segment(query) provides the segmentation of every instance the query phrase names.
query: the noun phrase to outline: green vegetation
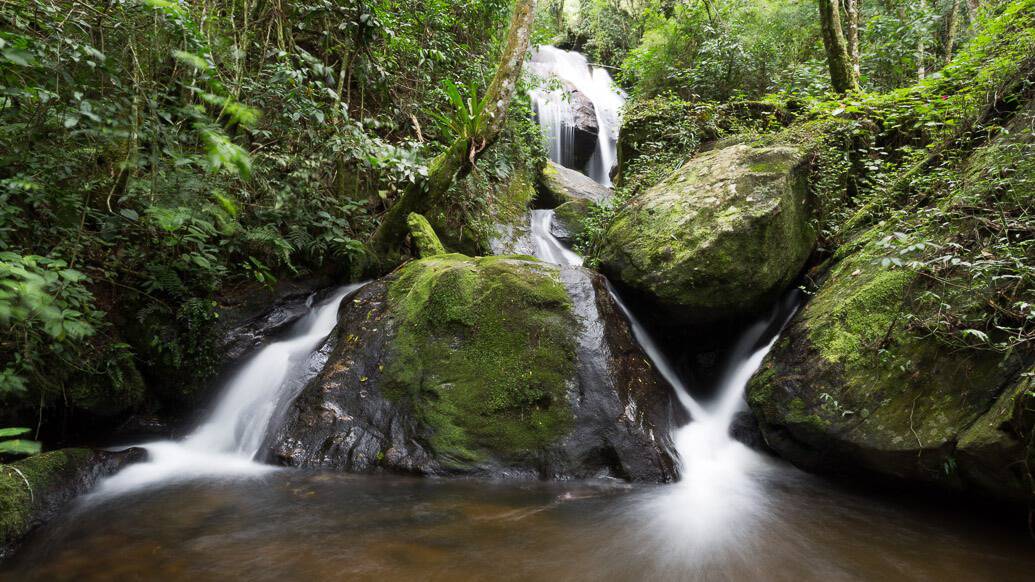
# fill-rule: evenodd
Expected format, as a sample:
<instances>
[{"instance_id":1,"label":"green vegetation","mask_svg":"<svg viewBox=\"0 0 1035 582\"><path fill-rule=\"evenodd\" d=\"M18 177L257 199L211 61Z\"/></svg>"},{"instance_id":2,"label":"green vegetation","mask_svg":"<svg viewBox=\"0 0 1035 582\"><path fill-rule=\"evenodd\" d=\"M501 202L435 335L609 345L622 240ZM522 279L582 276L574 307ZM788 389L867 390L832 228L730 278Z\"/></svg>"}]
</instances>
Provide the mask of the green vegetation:
<instances>
[{"instance_id":1,"label":"green vegetation","mask_svg":"<svg viewBox=\"0 0 1035 582\"><path fill-rule=\"evenodd\" d=\"M577 324L555 268L524 257L473 258L490 252L499 228L523 220L546 157L527 94L529 79L520 78L525 48L531 42L555 42L607 67L629 96L619 143L619 165L613 197L601 204L570 204L558 211L576 236L578 250L629 284L715 317L744 315L809 269L808 291L814 295L754 385L750 400L768 421L803 430L812 439L848 425L849 420L878 428L851 446L908 452L886 473L908 474L919 465L924 479L981 483L975 458L1004 458L1011 468L1033 458L1031 365L1035 361L1035 0L329 0L315 3L143 0L94 5L70 0L13 0L0 5L0 426L32 427L33 440L57 441L132 414L189 409L221 361L213 348L224 308L232 298L285 280L328 275L338 281L390 272L390 302L399 315L398 353L388 371L393 398L407 400L431 433L428 444L459 462L477 461L487 450L520 456L554 443L571 422L565 386L569 385ZM0 455L36 450L25 428L0 430ZM784 158L730 161L731 152L785 152ZM737 294L727 285L735 273L760 295ZM996 479L1035 487L1029 469ZM781 197L779 216L767 223L762 207Z\"/></svg>"},{"instance_id":2,"label":"green vegetation","mask_svg":"<svg viewBox=\"0 0 1035 582\"><path fill-rule=\"evenodd\" d=\"M50 418L77 418L76 411L107 415L190 405L195 389L216 370L212 336L225 292L320 273L354 276L369 263L365 246L382 213L407 188L424 180L429 162L454 138L435 122L454 114L460 87L488 86L505 33L510 2L481 0L458 3L423 0L245 3L211 0L187 3L140 0L97 6L63 0L18 0L0 5L0 288L0 424L38 424L50 435ZM514 216L531 196L531 182L543 157L541 140L521 91L501 135L474 172L451 186L448 202L427 215L451 246L484 253L498 218Z\"/></svg>"},{"instance_id":3,"label":"green vegetation","mask_svg":"<svg viewBox=\"0 0 1035 582\"><path fill-rule=\"evenodd\" d=\"M65 449L46 453L6 465L0 465L0 548L22 536L33 526L34 514L38 507L52 501L44 498L50 488L63 480L69 480L93 458L94 453L87 449Z\"/></svg>"},{"instance_id":4,"label":"green vegetation","mask_svg":"<svg viewBox=\"0 0 1035 582\"><path fill-rule=\"evenodd\" d=\"M523 256L472 258L455 253L415 261L403 267L389 287L389 299L397 319L397 335L386 374L386 396L409 401L422 423L433 428L428 440L436 453L461 463L480 460L483 451L507 455L531 455L551 444L566 433L573 419L567 391L574 374L577 324L571 311L570 299L558 276L558 268Z\"/></svg>"}]
</instances>

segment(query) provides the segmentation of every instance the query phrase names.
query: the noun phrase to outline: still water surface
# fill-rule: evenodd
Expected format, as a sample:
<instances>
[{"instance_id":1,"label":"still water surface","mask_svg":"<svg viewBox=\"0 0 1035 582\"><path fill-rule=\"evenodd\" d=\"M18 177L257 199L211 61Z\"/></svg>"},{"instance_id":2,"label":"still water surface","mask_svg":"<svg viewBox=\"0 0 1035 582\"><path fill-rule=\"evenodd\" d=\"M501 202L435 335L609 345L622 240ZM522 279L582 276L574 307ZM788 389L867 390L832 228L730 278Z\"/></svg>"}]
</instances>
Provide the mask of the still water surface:
<instances>
[{"instance_id":1,"label":"still water surface","mask_svg":"<svg viewBox=\"0 0 1035 582\"><path fill-rule=\"evenodd\" d=\"M976 524L974 517L889 503L840 491L826 483L774 462L757 483L766 490L766 502L736 524L713 523L714 532L679 527L680 486L633 486L609 483L501 483L278 471L258 478L176 484L113 498L80 500L77 510L39 530L0 572L0 578L19 580L197 580L228 579L269 580L794 580L1030 580L1035 572L1035 544L1020 532L1008 532Z\"/></svg>"}]
</instances>

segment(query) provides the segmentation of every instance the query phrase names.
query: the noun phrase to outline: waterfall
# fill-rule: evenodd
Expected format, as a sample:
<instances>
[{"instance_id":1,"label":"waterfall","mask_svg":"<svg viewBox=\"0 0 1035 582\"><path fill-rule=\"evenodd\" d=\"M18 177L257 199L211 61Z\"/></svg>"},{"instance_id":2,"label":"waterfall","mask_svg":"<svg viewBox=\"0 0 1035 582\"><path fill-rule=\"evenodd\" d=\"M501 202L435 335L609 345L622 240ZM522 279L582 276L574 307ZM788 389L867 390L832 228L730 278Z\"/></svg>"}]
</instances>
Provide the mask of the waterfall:
<instances>
[{"instance_id":1,"label":"waterfall","mask_svg":"<svg viewBox=\"0 0 1035 582\"><path fill-rule=\"evenodd\" d=\"M271 471L272 467L256 461L268 432L278 416L315 373L315 366L307 365L336 325L338 308L342 300L359 289L363 283L340 288L330 298L316 304L311 296L308 301L309 312L295 324L289 337L270 343L248 359L244 365L227 383L217 404L208 418L183 441L161 441L141 445L148 450L149 461L130 466L103 482L97 491L98 495L118 494L154 484L203 477L259 475Z\"/></svg>"},{"instance_id":2,"label":"waterfall","mask_svg":"<svg viewBox=\"0 0 1035 582\"><path fill-rule=\"evenodd\" d=\"M551 161L566 167L572 167L574 163L575 122L573 109L563 90L540 86L530 92L535 115L546 139L548 156Z\"/></svg>"},{"instance_id":3,"label":"waterfall","mask_svg":"<svg viewBox=\"0 0 1035 582\"><path fill-rule=\"evenodd\" d=\"M796 290L774 308L770 316L754 324L743 333L731 352L714 401L703 405L696 400L652 337L608 282L608 290L628 321L635 338L658 372L671 386L678 400L692 420L674 431L673 440L680 476L678 483L644 497L626 517L641 533L647 543L660 548L668 548L661 561L671 561L671 565L717 563L729 558L731 552L747 555L751 552L752 532L769 516L769 499L762 480L775 468L770 460L731 437L730 429L737 412L743 407L745 387L777 340L778 333L793 314L799 299ZM553 210L537 210L532 213L532 235L538 259L562 265L582 265L582 258L568 249L550 233Z\"/></svg>"},{"instance_id":4,"label":"waterfall","mask_svg":"<svg viewBox=\"0 0 1035 582\"><path fill-rule=\"evenodd\" d=\"M531 215L531 233L536 257L544 261L564 266L581 266L583 262L582 257L570 250L551 234L551 227L554 215L554 210L532 210Z\"/></svg>"},{"instance_id":5,"label":"waterfall","mask_svg":"<svg viewBox=\"0 0 1035 582\"><path fill-rule=\"evenodd\" d=\"M623 94L614 84L608 72L603 67L591 67L584 55L550 46L540 46L535 49L528 70L542 79L542 83L530 92L536 116L547 140L550 159L563 166L573 167L575 159L575 112L570 99L569 89L573 88L592 101L598 127L597 144L587 167L574 169L585 171L594 180L606 186L611 186L610 172L617 159L616 150L621 109L625 101Z\"/></svg>"}]
</instances>

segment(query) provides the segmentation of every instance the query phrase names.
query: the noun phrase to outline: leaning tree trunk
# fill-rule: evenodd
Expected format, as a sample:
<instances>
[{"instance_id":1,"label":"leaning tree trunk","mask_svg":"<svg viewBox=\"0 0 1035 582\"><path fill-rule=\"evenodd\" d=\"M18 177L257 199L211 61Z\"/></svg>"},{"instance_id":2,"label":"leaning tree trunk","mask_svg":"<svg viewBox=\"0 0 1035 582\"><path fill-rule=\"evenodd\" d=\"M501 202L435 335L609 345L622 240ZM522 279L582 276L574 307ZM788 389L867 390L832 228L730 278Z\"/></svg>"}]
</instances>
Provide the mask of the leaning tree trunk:
<instances>
[{"instance_id":1,"label":"leaning tree trunk","mask_svg":"<svg viewBox=\"0 0 1035 582\"><path fill-rule=\"evenodd\" d=\"M853 73L846 40L842 29L839 4L838 0L818 0L822 33L831 77L832 86L835 92L844 93L858 89Z\"/></svg>"},{"instance_id":2,"label":"leaning tree trunk","mask_svg":"<svg viewBox=\"0 0 1035 582\"><path fill-rule=\"evenodd\" d=\"M371 239L370 249L384 266L389 266L397 258L403 238L408 231L407 218L410 213L425 214L430 206L446 192L457 177L469 172L480 154L496 140L504 124L507 111L521 73L523 63L529 44L536 0L516 0L506 43L494 77L487 90L485 107L482 113L488 119L479 135L458 138L447 150L435 158L430 165L426 180L407 188L401 197L388 211Z\"/></svg>"}]
</instances>

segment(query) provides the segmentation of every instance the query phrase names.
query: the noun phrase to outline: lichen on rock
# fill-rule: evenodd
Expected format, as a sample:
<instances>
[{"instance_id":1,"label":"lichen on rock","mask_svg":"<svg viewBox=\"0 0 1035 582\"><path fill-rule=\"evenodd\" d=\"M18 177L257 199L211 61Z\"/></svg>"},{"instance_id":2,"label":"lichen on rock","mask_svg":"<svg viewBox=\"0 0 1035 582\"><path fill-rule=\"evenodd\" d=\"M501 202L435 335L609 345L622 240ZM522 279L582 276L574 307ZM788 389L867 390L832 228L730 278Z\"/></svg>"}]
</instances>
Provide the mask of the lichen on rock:
<instances>
[{"instance_id":1,"label":"lichen on rock","mask_svg":"<svg viewBox=\"0 0 1035 582\"><path fill-rule=\"evenodd\" d=\"M703 323L760 312L799 275L815 244L816 234L810 223L805 153L795 147L755 147L736 145L698 155L657 185L631 199L611 223L596 254L602 268L612 279L644 296L662 308L673 323Z\"/></svg>"}]
</instances>

